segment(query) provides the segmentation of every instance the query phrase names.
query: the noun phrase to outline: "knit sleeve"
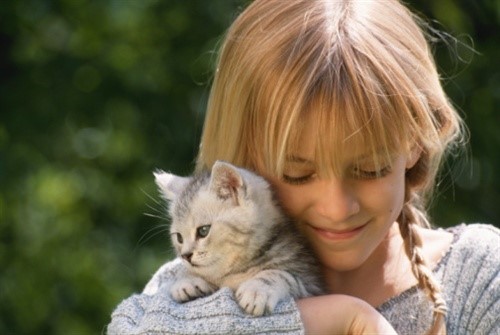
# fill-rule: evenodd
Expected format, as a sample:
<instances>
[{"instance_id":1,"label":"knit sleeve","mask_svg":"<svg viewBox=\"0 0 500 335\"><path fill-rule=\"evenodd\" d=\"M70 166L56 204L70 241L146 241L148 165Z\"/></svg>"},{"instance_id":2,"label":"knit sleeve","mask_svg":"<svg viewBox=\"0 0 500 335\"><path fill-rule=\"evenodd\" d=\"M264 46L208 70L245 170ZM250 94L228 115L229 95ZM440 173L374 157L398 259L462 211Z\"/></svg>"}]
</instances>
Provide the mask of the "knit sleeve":
<instances>
[{"instance_id":1,"label":"knit sleeve","mask_svg":"<svg viewBox=\"0 0 500 335\"><path fill-rule=\"evenodd\" d=\"M482 225L468 225L461 238L454 247L449 267L453 268L449 273L456 274L448 277L447 285L451 285L447 290L451 304L447 322L449 334L500 334L500 231L492 226Z\"/></svg>"},{"instance_id":2,"label":"knit sleeve","mask_svg":"<svg viewBox=\"0 0 500 335\"><path fill-rule=\"evenodd\" d=\"M175 269L175 261L162 267L153 277L146 287L143 293L134 295L124 300L114 311L107 329L108 335L121 334L261 334L303 334L304 330L296 303L292 298L282 301L271 315L256 317L246 314L238 305L234 298L233 292L228 288L223 288L208 297L198 299L185 303L177 303L171 299L168 288L170 275Z\"/></svg>"}]
</instances>

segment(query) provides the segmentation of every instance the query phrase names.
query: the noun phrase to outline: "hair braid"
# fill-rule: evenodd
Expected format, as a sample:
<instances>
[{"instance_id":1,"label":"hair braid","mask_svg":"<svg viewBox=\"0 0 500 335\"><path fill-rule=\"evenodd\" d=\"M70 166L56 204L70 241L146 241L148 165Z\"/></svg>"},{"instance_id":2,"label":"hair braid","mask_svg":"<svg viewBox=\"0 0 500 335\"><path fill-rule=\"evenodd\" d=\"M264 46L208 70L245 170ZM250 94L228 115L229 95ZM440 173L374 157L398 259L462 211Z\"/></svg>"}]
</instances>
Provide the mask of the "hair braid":
<instances>
[{"instance_id":1,"label":"hair braid","mask_svg":"<svg viewBox=\"0 0 500 335\"><path fill-rule=\"evenodd\" d=\"M427 334L446 334L446 328L445 319L447 312L447 305L442 295L440 284L434 276L423 255L423 243L420 234L415 226L429 226L428 221L424 213L415 205L419 203L416 193L409 197L407 191L407 200L404 205L401 215L398 221L400 229L405 245L406 251L411 262L413 272L418 282L419 287L422 288L434 305L433 312L433 322Z\"/></svg>"}]
</instances>

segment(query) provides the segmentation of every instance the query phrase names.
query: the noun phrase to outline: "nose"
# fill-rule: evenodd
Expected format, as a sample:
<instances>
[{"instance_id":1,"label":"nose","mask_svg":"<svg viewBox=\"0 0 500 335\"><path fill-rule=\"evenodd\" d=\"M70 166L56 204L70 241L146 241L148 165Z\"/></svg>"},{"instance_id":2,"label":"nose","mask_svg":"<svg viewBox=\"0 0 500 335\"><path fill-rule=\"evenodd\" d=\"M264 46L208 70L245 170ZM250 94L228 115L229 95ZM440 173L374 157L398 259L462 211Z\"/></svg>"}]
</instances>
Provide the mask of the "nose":
<instances>
[{"instance_id":1,"label":"nose","mask_svg":"<svg viewBox=\"0 0 500 335\"><path fill-rule=\"evenodd\" d=\"M191 263L191 260L193 253L189 252L187 253L185 253L181 255L183 259L184 259L190 263Z\"/></svg>"},{"instance_id":2,"label":"nose","mask_svg":"<svg viewBox=\"0 0 500 335\"><path fill-rule=\"evenodd\" d=\"M337 179L327 180L322 181L314 204L315 210L319 215L330 222L343 222L353 215L360 211L360 205L354 189L344 181Z\"/></svg>"}]
</instances>

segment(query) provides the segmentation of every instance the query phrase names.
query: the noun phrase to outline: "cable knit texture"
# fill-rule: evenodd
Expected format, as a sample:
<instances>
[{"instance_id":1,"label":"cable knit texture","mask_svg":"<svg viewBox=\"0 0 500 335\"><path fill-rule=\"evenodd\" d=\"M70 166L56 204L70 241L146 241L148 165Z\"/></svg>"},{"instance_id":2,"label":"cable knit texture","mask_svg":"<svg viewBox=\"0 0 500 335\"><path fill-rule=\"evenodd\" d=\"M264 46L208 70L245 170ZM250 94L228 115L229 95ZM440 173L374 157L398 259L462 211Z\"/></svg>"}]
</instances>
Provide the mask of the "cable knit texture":
<instances>
[{"instance_id":1,"label":"cable knit texture","mask_svg":"<svg viewBox=\"0 0 500 335\"><path fill-rule=\"evenodd\" d=\"M272 315L257 318L244 313L235 301L232 291L225 287L208 297L181 304L172 300L168 292L172 275L178 267L179 261L175 260L161 267L146 286L142 294L133 295L122 302L113 312L111 321L107 329L109 335L118 334L260 334L303 334L304 330L298 309L293 299L288 299L280 303ZM451 247L441 260L434 270L438 279L442 282L444 294L448 305L447 328L449 334L500 334L500 230L488 225L474 224L457 226L449 230L456 235ZM429 326L432 318L432 307L422 291L414 287L382 304L378 309L394 327L399 334L423 334Z\"/></svg>"}]
</instances>

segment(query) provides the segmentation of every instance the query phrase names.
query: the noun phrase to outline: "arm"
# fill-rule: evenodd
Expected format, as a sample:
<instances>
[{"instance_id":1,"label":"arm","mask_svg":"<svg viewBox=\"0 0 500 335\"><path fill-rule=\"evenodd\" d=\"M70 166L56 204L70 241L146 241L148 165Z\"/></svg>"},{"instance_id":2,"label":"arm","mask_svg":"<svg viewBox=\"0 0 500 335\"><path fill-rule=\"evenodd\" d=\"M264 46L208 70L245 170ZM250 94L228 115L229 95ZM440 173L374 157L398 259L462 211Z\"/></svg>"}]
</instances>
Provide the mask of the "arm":
<instances>
[{"instance_id":1,"label":"arm","mask_svg":"<svg viewBox=\"0 0 500 335\"><path fill-rule=\"evenodd\" d=\"M500 334L500 230L490 225L471 224L467 226L454 246L446 268L444 287L448 291L449 301L448 323L449 333L484 334Z\"/></svg>"},{"instance_id":2,"label":"arm","mask_svg":"<svg viewBox=\"0 0 500 335\"><path fill-rule=\"evenodd\" d=\"M151 333L174 334L247 334L266 333L303 334L304 329L296 303L290 298L279 303L273 314L257 318L247 314L239 306L234 297L234 293L228 288L224 288L207 297L198 299L185 303L177 303L170 297L170 286L179 269L179 261L172 261L161 267L146 286L142 294L136 294L124 300L114 311L107 329L107 334L142 334Z\"/></svg>"},{"instance_id":3,"label":"arm","mask_svg":"<svg viewBox=\"0 0 500 335\"><path fill-rule=\"evenodd\" d=\"M239 306L234 297L234 293L228 288L224 288L207 297L194 300L187 303L177 303L170 297L169 286L176 271L176 261L164 265L153 277L142 294L132 296L123 301L113 312L111 321L107 329L107 334L139 334L152 333L175 334L241 334L274 333L290 334L319 333L378 333L395 334L385 320L370 306L361 300L347 296L335 295L309 298L301 300L297 303L291 298L286 299L278 304L272 314L261 317L254 317L244 312Z\"/></svg>"},{"instance_id":4,"label":"arm","mask_svg":"<svg viewBox=\"0 0 500 335\"><path fill-rule=\"evenodd\" d=\"M294 301L290 298L278 304L273 314L260 317L255 317L244 312L235 300L233 292L228 288L224 288L207 297L198 299L185 303L178 303L172 300L168 291L161 288L158 292L151 296L145 294L133 295L122 302L113 312L111 321L107 329L108 335L145 334L240 334L274 333L287 334L303 334L304 332L299 312Z\"/></svg>"},{"instance_id":5,"label":"arm","mask_svg":"<svg viewBox=\"0 0 500 335\"><path fill-rule=\"evenodd\" d=\"M448 313L446 317L447 330L448 334L464 334L487 335L500 334L500 230L490 225L480 224L463 224L451 229L455 236L453 244L437 269L436 274L441 281L448 308ZM407 305L406 310L413 307Z\"/></svg>"},{"instance_id":6,"label":"arm","mask_svg":"<svg viewBox=\"0 0 500 335\"><path fill-rule=\"evenodd\" d=\"M254 317L247 314L239 308L230 289L225 288L206 298L201 298L188 303L179 304L170 299L168 295L160 292L151 297L143 294L133 296L125 300L113 313L111 322L108 328L108 334L139 334L152 333L175 334L246 334L269 333L296 334L347 334L397 334L388 322L370 306L364 301L347 296L335 295L316 297L299 300L298 307L291 299L279 304L273 314L261 317Z\"/></svg>"},{"instance_id":7,"label":"arm","mask_svg":"<svg viewBox=\"0 0 500 335\"><path fill-rule=\"evenodd\" d=\"M314 297L303 299L298 301L298 305L306 334L397 334L388 321L384 318L371 306L363 300L349 296L343 295L327 295L325 296Z\"/></svg>"}]
</instances>

